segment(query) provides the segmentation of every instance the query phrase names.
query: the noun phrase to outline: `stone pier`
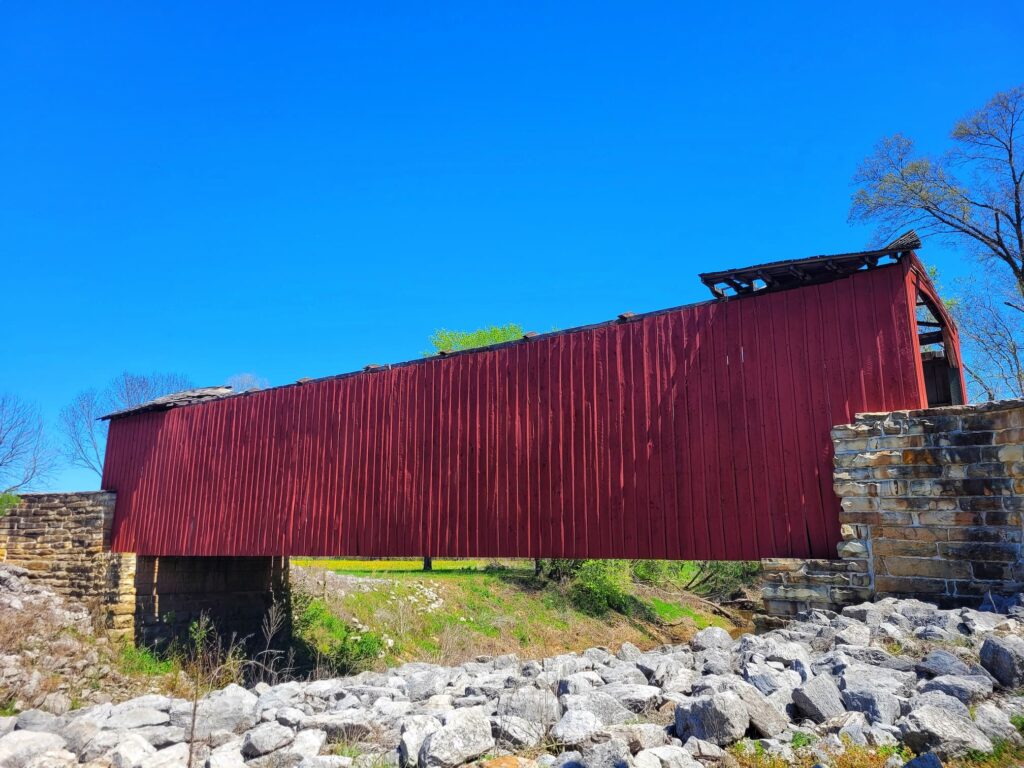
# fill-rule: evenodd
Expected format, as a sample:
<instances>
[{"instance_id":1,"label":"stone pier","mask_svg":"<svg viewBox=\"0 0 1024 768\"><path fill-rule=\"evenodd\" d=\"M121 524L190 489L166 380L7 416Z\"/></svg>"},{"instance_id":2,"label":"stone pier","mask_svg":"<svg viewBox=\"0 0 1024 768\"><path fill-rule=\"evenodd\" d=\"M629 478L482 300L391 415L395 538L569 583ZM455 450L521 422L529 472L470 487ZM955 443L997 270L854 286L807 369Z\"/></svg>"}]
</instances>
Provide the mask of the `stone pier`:
<instances>
[{"instance_id":1,"label":"stone pier","mask_svg":"<svg viewBox=\"0 0 1024 768\"><path fill-rule=\"evenodd\" d=\"M881 597L914 597L946 607L978 604L987 595L1014 594L1024 589L1024 560L1022 556L1024 497L1024 400L918 410L860 414L853 424L834 427L832 434L835 453L834 489L842 501L841 521L844 540L838 547L836 560L766 560L765 607L770 614L785 615L814 607L830 608Z\"/></svg>"}]
</instances>

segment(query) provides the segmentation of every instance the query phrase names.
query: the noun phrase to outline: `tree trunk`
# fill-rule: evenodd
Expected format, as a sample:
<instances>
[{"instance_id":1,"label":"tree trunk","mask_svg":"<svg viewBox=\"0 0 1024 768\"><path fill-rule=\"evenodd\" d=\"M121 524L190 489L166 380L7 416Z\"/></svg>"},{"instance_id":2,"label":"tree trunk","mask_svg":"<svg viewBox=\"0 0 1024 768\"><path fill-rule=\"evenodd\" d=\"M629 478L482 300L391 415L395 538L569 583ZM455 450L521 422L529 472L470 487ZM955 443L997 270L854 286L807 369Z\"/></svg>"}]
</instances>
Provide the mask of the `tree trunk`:
<instances>
[{"instance_id":1,"label":"tree trunk","mask_svg":"<svg viewBox=\"0 0 1024 768\"><path fill-rule=\"evenodd\" d=\"M432 557L428 556L423 556L423 571L432 571Z\"/></svg>"}]
</instances>

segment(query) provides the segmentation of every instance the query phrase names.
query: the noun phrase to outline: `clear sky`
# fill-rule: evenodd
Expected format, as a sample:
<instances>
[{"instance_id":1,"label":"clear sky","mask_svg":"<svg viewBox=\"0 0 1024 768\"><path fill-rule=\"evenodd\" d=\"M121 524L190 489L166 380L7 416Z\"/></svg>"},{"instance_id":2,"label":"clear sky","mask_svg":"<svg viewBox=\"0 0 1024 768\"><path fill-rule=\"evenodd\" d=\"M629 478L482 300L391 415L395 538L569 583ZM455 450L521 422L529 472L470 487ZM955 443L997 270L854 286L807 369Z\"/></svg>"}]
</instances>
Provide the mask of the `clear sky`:
<instances>
[{"instance_id":1,"label":"clear sky","mask_svg":"<svg viewBox=\"0 0 1024 768\"><path fill-rule=\"evenodd\" d=\"M436 327L463 329L513 321L541 332L709 298L696 272L769 260L861 249L872 232L847 224L851 173L880 137L899 130L938 150L955 120L1001 90L1024 82L1024 2L749 3L466 3L9 3L0 10L0 252L4 292L0 388L37 402L52 426L58 411L80 388L102 385L121 370L183 372L204 386L245 370L278 384L416 357ZM973 267L937 242L920 254L950 277ZM54 489L96 488L94 476L66 469L50 479Z\"/></svg>"}]
</instances>

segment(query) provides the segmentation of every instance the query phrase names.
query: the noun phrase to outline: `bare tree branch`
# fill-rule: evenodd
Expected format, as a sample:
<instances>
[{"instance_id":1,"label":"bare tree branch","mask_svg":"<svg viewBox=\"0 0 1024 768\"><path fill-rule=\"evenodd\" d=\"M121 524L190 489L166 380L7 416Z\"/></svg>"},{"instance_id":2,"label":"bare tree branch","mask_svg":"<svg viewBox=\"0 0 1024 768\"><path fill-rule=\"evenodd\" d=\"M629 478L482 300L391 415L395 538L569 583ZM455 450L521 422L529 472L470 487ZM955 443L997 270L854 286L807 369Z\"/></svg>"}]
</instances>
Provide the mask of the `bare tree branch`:
<instances>
[{"instance_id":1,"label":"bare tree branch","mask_svg":"<svg viewBox=\"0 0 1024 768\"><path fill-rule=\"evenodd\" d=\"M1023 395L1024 391L1024 327L1018 314L1005 312L1007 307L1024 314L1024 182L1024 161L1016 141L1024 121L1024 85L995 95L985 106L956 123L951 134L955 147L941 159L916 155L911 140L899 134L882 140L853 177L858 186L851 205L850 220L875 222L879 240L886 241L898 230L912 225L924 234L942 235L983 261L1005 265L1007 272L987 276L983 288L976 282L964 283L956 311L966 361L964 369L972 389L987 398ZM1001 280L1004 273L1012 282Z\"/></svg>"},{"instance_id":2,"label":"bare tree branch","mask_svg":"<svg viewBox=\"0 0 1024 768\"><path fill-rule=\"evenodd\" d=\"M54 467L54 456L46 441L42 419L36 407L12 395L0 394L0 492L11 493L27 489L40 480Z\"/></svg>"},{"instance_id":3,"label":"bare tree branch","mask_svg":"<svg viewBox=\"0 0 1024 768\"><path fill-rule=\"evenodd\" d=\"M192 384L188 377L180 374L157 374L142 375L123 372L102 390L83 390L59 413L59 427L64 439L62 447L65 457L74 465L94 472L101 477L106 444L107 423L99 420L100 416L116 411L131 408L163 395L191 388Z\"/></svg>"},{"instance_id":4,"label":"bare tree branch","mask_svg":"<svg viewBox=\"0 0 1024 768\"><path fill-rule=\"evenodd\" d=\"M225 384L230 387L236 392L245 392L261 390L266 388L270 385L268 380L253 373L243 372L229 377Z\"/></svg>"}]
</instances>

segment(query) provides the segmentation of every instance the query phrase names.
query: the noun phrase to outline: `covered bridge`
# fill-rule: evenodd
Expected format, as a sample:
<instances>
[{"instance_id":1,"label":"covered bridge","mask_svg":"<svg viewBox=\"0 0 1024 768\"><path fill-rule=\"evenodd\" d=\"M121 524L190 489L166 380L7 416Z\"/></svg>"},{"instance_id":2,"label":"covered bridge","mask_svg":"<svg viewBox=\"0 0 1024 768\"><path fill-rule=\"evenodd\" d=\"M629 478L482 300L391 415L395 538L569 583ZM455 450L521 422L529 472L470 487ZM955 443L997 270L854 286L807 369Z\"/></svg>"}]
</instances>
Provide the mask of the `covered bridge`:
<instances>
[{"instance_id":1,"label":"covered bridge","mask_svg":"<svg viewBox=\"0 0 1024 768\"><path fill-rule=\"evenodd\" d=\"M856 412L914 408L962 401L963 388L956 331L914 251L921 243L910 233L881 250L778 262L700 275L715 297L709 301L521 339L513 342L241 394L220 388L181 393L111 416L102 488L117 492L112 539L114 550L155 556L302 555L725 559L776 557L833 557L840 534L832 477L831 426L851 421Z\"/></svg>"}]
</instances>

